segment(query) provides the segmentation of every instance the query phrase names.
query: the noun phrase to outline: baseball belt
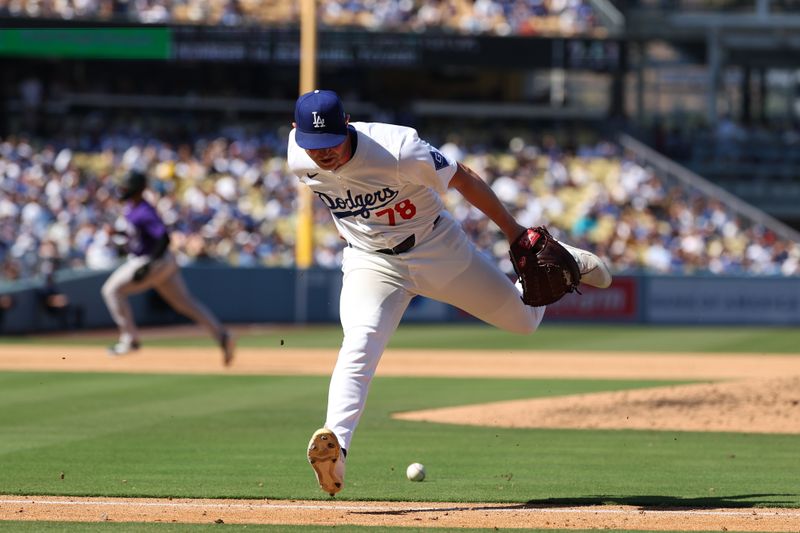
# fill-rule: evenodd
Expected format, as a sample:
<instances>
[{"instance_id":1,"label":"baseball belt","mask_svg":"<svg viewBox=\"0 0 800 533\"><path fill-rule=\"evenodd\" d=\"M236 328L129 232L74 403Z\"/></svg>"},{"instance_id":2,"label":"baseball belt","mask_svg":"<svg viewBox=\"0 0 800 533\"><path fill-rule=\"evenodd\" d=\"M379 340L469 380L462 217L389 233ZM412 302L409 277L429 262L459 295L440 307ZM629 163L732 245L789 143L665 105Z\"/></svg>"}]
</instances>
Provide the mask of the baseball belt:
<instances>
[{"instance_id":1,"label":"baseball belt","mask_svg":"<svg viewBox=\"0 0 800 533\"><path fill-rule=\"evenodd\" d=\"M397 255L409 251L415 244L415 236L416 235L412 234L393 248L387 248L376 250L377 254L378 253L389 255ZM437 216L433 223L434 228L439 221L441 217Z\"/></svg>"}]
</instances>

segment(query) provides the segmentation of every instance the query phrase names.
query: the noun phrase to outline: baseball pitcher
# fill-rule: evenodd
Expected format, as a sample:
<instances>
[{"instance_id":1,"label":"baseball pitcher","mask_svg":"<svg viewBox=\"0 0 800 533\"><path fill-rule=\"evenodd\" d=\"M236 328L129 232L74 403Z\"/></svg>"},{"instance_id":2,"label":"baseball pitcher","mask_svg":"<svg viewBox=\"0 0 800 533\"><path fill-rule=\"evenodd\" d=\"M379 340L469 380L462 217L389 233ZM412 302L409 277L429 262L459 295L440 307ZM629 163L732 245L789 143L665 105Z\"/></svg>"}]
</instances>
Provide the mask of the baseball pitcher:
<instances>
[{"instance_id":1,"label":"baseball pitcher","mask_svg":"<svg viewBox=\"0 0 800 533\"><path fill-rule=\"evenodd\" d=\"M557 243L543 228L526 228L518 224L489 187L476 173L461 163L449 160L437 149L418 137L415 129L384 123L349 122L337 93L317 89L301 96L296 103L293 129L290 133L287 158L289 167L330 210L335 225L347 244L343 256L343 284L340 303L340 316L344 337L330 383L325 426L313 434L306 454L322 489L333 496L343 487L347 451L364 408L369 386L383 352L413 296L420 295L451 304L494 326L520 334L534 333L543 318L545 306L532 304L551 301L581 283L608 288L612 277L603 262L593 253ZM452 187L499 226L516 252L530 255L513 257L521 280L515 285L500 269L477 250L439 197ZM557 258L554 265L544 255Z\"/></svg>"},{"instance_id":2,"label":"baseball pitcher","mask_svg":"<svg viewBox=\"0 0 800 533\"><path fill-rule=\"evenodd\" d=\"M139 349L140 343L128 296L153 288L176 311L188 317L208 330L221 347L223 354L223 364L229 366L234 356L234 340L232 336L203 304L194 299L187 289L175 259L169 249L169 233L153 206L145 200L143 195L147 185L146 175L132 170L126 174L118 189L119 199L125 202L124 211L129 256L110 276L101 289L102 295L113 319L120 331L119 341L108 349L109 355L123 355Z\"/></svg>"}]
</instances>

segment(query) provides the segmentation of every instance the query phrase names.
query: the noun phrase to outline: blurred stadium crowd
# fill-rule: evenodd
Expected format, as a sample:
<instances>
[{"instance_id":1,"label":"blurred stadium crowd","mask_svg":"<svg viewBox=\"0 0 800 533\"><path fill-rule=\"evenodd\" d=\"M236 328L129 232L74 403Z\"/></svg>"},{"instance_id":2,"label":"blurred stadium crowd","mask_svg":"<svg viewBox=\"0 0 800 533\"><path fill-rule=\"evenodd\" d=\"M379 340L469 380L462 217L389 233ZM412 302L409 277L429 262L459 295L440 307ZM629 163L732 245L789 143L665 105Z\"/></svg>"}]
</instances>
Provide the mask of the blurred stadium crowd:
<instances>
[{"instance_id":1,"label":"blurred stadium crowd","mask_svg":"<svg viewBox=\"0 0 800 533\"><path fill-rule=\"evenodd\" d=\"M653 128L650 140L654 148L672 158L686 163L699 173L706 176L724 176L728 178L745 178L749 180L766 179L793 179L800 168L800 122L787 119L775 122L754 122L746 125L728 116L723 116L715 127L710 128L703 124L680 127L666 127L657 123Z\"/></svg>"},{"instance_id":2,"label":"blurred stadium crowd","mask_svg":"<svg viewBox=\"0 0 800 533\"><path fill-rule=\"evenodd\" d=\"M514 35L586 35L603 31L588 0L319 0L320 24L327 27L353 27L385 31L424 31L435 29L475 34ZM149 24L194 24L231 26L250 25L291 25L299 22L299 3L282 0L0 0L0 16L35 17L50 19L119 21Z\"/></svg>"},{"instance_id":3,"label":"blurred stadium crowd","mask_svg":"<svg viewBox=\"0 0 800 533\"><path fill-rule=\"evenodd\" d=\"M16 135L0 139L0 274L8 280L44 275L61 268L109 269L117 262L120 249L113 236L122 209L114 199L114 179L125 169L135 166L149 169L152 200L173 232L173 249L182 264L219 260L240 267L293 265L297 179L286 170L285 158L287 127L273 127L259 131L233 126L216 135L200 137L184 144L110 128L100 138L39 141ZM800 245L783 241L766 228L739 217L719 201L671 184L623 152L617 144L601 140L580 143L567 150L555 135L543 135L535 140L515 136L502 148L456 137L432 139L448 157L463 161L483 176L524 225L548 225L557 237L594 250L610 261L614 272L800 275ZM507 244L496 228L452 191L444 200L474 240L508 272ZM315 200L315 263L326 268L340 264L342 244L325 208Z\"/></svg>"}]
</instances>

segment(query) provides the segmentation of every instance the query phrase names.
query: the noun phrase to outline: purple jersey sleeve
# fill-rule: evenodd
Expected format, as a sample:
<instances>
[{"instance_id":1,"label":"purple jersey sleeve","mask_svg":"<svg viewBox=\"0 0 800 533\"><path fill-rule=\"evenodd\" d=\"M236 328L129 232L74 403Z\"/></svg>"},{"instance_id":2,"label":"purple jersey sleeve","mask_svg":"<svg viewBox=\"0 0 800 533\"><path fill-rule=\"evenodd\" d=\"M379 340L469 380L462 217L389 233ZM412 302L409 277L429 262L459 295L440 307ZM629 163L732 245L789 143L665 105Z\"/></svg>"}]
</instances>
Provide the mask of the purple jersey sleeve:
<instances>
[{"instance_id":1,"label":"purple jersey sleeve","mask_svg":"<svg viewBox=\"0 0 800 533\"><path fill-rule=\"evenodd\" d=\"M128 251L133 254L138 256L151 254L156 244L168 231L153 207L145 201L136 204L128 204L125 214L125 217L129 224L129 230L131 234L128 246Z\"/></svg>"}]
</instances>

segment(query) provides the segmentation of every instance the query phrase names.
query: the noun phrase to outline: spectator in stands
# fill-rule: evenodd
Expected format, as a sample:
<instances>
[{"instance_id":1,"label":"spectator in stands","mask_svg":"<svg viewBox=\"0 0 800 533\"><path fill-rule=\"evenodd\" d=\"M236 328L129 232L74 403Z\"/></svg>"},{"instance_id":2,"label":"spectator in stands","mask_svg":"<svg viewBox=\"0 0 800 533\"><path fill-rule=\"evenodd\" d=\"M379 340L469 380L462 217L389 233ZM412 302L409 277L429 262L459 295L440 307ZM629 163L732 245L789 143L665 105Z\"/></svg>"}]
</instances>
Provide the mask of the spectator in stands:
<instances>
[{"instance_id":1,"label":"spectator in stands","mask_svg":"<svg viewBox=\"0 0 800 533\"><path fill-rule=\"evenodd\" d=\"M72 303L67 295L57 286L54 276L54 272L46 272L43 286L37 291L37 295L40 307L46 315L56 319L63 330L83 327L83 320L84 312L83 307Z\"/></svg>"},{"instance_id":2,"label":"spectator in stands","mask_svg":"<svg viewBox=\"0 0 800 533\"><path fill-rule=\"evenodd\" d=\"M450 31L471 34L514 35L589 35L603 32L590 4L582 0L420 0L416 1L378 0L320 0L318 10L322 26L363 28L373 31ZM36 0L18 0L0 4L0 16L111 20L119 22L137 22L145 24L182 23L233 26L246 24L277 25L283 26L300 23L298 3L281 0L261 0L257 2L234 0L95 0L47 2Z\"/></svg>"},{"instance_id":3,"label":"spectator in stands","mask_svg":"<svg viewBox=\"0 0 800 533\"><path fill-rule=\"evenodd\" d=\"M22 80L19 85L19 91L23 109L23 122L27 131L35 133L37 131L40 120L40 108L43 98L43 86L41 80L35 77L31 76Z\"/></svg>"},{"instance_id":4,"label":"spectator in stands","mask_svg":"<svg viewBox=\"0 0 800 533\"><path fill-rule=\"evenodd\" d=\"M278 155L285 149L276 130L231 127L223 134L201 135L172 144L149 130L132 131L99 123L105 133L75 151L75 142L50 139L40 144L19 136L0 140L0 260L5 278L34 277L47 256L56 256L61 267L110 270L119 258L112 231L120 210L111 199L109 178L112 168L134 166L149 169L157 211L173 229L173 249L179 266L196 261L219 261L246 266L290 266L294 264L295 215L295 181ZM603 251L616 271L744 273L792 275L798 273L798 245L780 239L747 221L720 202L670 184L607 141L581 143L572 152L558 135L544 135L538 142L520 135L499 148L465 128L458 137L448 138L441 148L477 170L518 219L529 225L541 223L574 230L569 240ZM444 200L474 241L510 273L507 254L491 227L450 194ZM315 204L315 261L320 265L335 267L340 263L342 246L322 206ZM743 237L752 226L756 228L748 239Z\"/></svg>"},{"instance_id":5,"label":"spectator in stands","mask_svg":"<svg viewBox=\"0 0 800 533\"><path fill-rule=\"evenodd\" d=\"M4 327L5 319L6 314L14 307L14 299L12 295L8 294L0 294L0 332L2 332Z\"/></svg>"},{"instance_id":6,"label":"spectator in stands","mask_svg":"<svg viewBox=\"0 0 800 533\"><path fill-rule=\"evenodd\" d=\"M718 157L728 162L735 161L740 152L739 145L746 137L745 130L738 125L729 115L725 115L719 119L715 132Z\"/></svg>"}]
</instances>

